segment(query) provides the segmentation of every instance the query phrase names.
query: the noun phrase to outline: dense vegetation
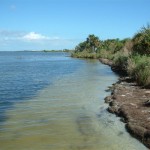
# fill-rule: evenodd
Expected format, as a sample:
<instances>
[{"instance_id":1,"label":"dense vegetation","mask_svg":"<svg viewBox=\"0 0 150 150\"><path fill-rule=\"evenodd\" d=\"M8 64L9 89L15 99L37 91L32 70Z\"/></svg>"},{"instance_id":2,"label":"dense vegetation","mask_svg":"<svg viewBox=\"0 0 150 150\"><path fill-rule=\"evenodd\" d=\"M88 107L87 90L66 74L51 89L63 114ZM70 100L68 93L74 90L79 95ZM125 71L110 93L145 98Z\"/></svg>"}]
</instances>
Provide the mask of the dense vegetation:
<instances>
[{"instance_id":1,"label":"dense vegetation","mask_svg":"<svg viewBox=\"0 0 150 150\"><path fill-rule=\"evenodd\" d=\"M113 62L113 66L117 68L123 72L128 75L133 79L140 85L150 88L150 26L148 25L147 27L143 27L140 31L133 36L133 38L127 38L122 40L118 39L108 39L103 41L98 38L97 36L93 35L89 35L87 39L83 42L77 45L75 48L74 52L72 53L72 57L83 58L105 58L110 60Z\"/></svg>"}]
</instances>

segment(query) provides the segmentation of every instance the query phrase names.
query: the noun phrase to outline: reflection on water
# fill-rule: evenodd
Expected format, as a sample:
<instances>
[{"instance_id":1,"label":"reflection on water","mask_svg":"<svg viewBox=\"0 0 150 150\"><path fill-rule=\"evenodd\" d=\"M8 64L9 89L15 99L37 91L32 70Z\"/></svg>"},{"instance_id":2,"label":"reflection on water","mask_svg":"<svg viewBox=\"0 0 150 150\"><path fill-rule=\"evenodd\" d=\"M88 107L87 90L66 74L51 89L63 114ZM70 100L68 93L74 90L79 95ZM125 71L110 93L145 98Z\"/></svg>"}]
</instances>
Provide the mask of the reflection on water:
<instances>
[{"instance_id":1,"label":"reflection on water","mask_svg":"<svg viewBox=\"0 0 150 150\"><path fill-rule=\"evenodd\" d=\"M103 99L108 93L105 92L106 87L116 81L116 77L107 66L102 65L97 61L94 62L90 61L81 61L81 67L74 72L62 76L53 80L53 84L51 84L42 90L35 96L25 101L20 101L15 103L13 107L5 112L5 116L7 116L7 118L3 123L0 133L0 149L5 150L17 150L15 149L24 150L93 150L142 150L146 150L146 148L136 140L131 137L126 132L124 128L124 124L120 122L118 118L113 115L108 113L106 110L107 105L105 104Z\"/></svg>"}]
</instances>

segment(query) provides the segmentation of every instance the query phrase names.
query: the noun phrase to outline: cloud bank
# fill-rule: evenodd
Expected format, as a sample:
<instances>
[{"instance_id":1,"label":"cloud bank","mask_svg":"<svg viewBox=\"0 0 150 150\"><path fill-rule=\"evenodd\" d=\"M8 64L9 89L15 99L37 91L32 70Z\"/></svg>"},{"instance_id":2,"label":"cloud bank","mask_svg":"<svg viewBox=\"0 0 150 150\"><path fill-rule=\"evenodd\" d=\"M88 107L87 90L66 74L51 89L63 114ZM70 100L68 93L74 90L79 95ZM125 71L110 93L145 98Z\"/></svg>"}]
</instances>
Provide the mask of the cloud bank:
<instances>
[{"instance_id":1,"label":"cloud bank","mask_svg":"<svg viewBox=\"0 0 150 150\"><path fill-rule=\"evenodd\" d=\"M73 39L69 39L61 38L57 36L51 37L52 36L47 36L40 33L37 33L33 31L32 32L12 31L4 30L0 30L0 51L7 50L5 51L18 50L35 50L52 49L64 49L66 48L71 49L75 47L75 45L77 45L79 41Z\"/></svg>"},{"instance_id":2,"label":"cloud bank","mask_svg":"<svg viewBox=\"0 0 150 150\"><path fill-rule=\"evenodd\" d=\"M47 40L51 38L48 37L34 32L29 32L31 33L28 33L22 37L23 39L28 40Z\"/></svg>"}]
</instances>

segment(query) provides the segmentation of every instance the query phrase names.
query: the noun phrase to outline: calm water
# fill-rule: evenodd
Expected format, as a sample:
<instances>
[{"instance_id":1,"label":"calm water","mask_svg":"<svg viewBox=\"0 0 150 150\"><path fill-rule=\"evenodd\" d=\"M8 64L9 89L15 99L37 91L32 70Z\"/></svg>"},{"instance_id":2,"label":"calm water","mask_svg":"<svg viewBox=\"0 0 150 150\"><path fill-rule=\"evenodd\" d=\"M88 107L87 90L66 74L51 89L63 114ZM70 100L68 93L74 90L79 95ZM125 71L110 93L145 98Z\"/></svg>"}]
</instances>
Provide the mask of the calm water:
<instances>
[{"instance_id":1,"label":"calm water","mask_svg":"<svg viewBox=\"0 0 150 150\"><path fill-rule=\"evenodd\" d=\"M124 126L115 115L109 114L106 110L107 105L104 102L104 97L109 94L105 89L117 80L117 76L111 71L109 67L101 64L95 60L83 60L70 58L67 53L55 53L33 52L0 52L0 149L3 150L52 150L129 150L147 150L144 146L135 139L133 138L125 131Z\"/></svg>"}]
</instances>

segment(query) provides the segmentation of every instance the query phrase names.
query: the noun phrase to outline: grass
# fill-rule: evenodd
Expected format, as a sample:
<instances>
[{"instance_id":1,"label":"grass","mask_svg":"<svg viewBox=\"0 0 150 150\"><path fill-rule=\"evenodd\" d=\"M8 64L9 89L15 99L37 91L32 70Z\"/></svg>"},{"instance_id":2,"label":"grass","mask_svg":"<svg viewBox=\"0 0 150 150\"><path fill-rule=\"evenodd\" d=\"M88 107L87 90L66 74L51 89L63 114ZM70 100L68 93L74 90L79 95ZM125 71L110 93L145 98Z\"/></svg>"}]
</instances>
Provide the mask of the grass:
<instances>
[{"instance_id":1,"label":"grass","mask_svg":"<svg viewBox=\"0 0 150 150\"><path fill-rule=\"evenodd\" d=\"M89 53L85 51L81 52L72 53L71 56L77 58L82 58L95 59L99 57L97 53Z\"/></svg>"},{"instance_id":2,"label":"grass","mask_svg":"<svg viewBox=\"0 0 150 150\"><path fill-rule=\"evenodd\" d=\"M112 51L104 50L106 49L101 49L98 54L97 53L98 58L103 58L111 60L113 59L113 55Z\"/></svg>"},{"instance_id":3,"label":"grass","mask_svg":"<svg viewBox=\"0 0 150 150\"><path fill-rule=\"evenodd\" d=\"M134 55L128 59L128 65L127 69L128 73L132 78L136 80L139 85L146 87L150 87L150 57L145 55L141 56L142 55Z\"/></svg>"}]
</instances>

